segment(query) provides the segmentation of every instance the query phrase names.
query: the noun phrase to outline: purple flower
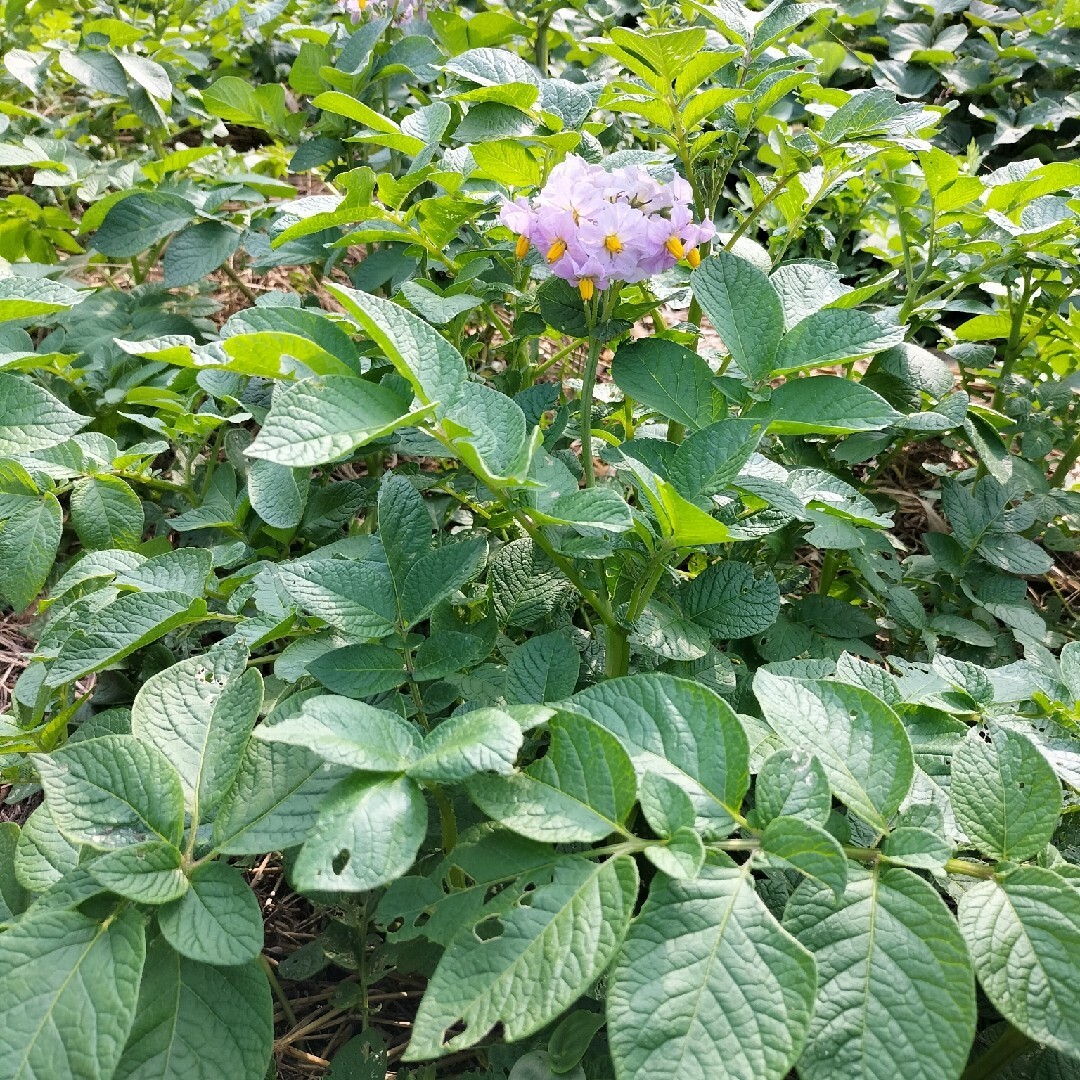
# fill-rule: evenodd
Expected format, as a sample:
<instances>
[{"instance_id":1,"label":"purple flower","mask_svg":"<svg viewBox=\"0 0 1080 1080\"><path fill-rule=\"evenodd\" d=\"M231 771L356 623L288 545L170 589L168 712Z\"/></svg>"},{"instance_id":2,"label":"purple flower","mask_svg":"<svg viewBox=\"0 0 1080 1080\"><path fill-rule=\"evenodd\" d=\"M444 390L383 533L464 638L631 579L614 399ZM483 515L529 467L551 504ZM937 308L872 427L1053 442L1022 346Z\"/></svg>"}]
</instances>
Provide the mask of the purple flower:
<instances>
[{"instance_id":1,"label":"purple flower","mask_svg":"<svg viewBox=\"0 0 1080 1080\"><path fill-rule=\"evenodd\" d=\"M693 222L692 191L686 180L678 176L661 184L644 169L623 166L610 172L573 154L552 170L546 184L533 200L504 201L499 220L518 235L516 254L523 258L534 244L554 274L578 286L585 300L616 282L634 283L666 270L684 257L694 267L701 261L696 247L711 240L716 233L711 221Z\"/></svg>"},{"instance_id":2,"label":"purple flower","mask_svg":"<svg viewBox=\"0 0 1080 1080\"><path fill-rule=\"evenodd\" d=\"M338 0L340 8L351 16L352 22L357 23L363 16L380 17L389 17L396 26L400 27L426 16L425 4L430 0Z\"/></svg>"}]
</instances>

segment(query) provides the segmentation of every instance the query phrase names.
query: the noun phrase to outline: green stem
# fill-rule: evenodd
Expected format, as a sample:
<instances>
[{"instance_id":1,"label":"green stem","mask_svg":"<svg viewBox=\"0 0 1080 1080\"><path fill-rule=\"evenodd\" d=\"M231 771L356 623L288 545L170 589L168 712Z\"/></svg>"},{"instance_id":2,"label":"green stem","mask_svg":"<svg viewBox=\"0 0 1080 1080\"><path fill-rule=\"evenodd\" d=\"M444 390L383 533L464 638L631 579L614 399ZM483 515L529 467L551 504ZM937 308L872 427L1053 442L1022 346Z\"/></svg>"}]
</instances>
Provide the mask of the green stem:
<instances>
[{"instance_id":1,"label":"green stem","mask_svg":"<svg viewBox=\"0 0 1080 1080\"><path fill-rule=\"evenodd\" d=\"M553 7L540 17L537 24L535 51L535 62L541 76L548 77L548 32L554 13Z\"/></svg>"},{"instance_id":2,"label":"green stem","mask_svg":"<svg viewBox=\"0 0 1080 1080\"><path fill-rule=\"evenodd\" d=\"M969 1065L962 1075L961 1080L986 1080L1000 1073L1006 1066L1035 1045L1032 1040L1011 1025L1007 1025L1005 1030L984 1054Z\"/></svg>"},{"instance_id":3,"label":"green stem","mask_svg":"<svg viewBox=\"0 0 1080 1080\"><path fill-rule=\"evenodd\" d=\"M458 836L456 818L452 803L446 793L441 786L433 784L430 789L435 799L439 811L442 851L447 855L451 853L456 845Z\"/></svg>"},{"instance_id":4,"label":"green stem","mask_svg":"<svg viewBox=\"0 0 1080 1080\"><path fill-rule=\"evenodd\" d=\"M267 977L272 993L282 1007L282 1011L290 1029L296 1027L297 1019L294 1012L270 962L264 953L259 955L259 962Z\"/></svg>"},{"instance_id":5,"label":"green stem","mask_svg":"<svg viewBox=\"0 0 1080 1080\"><path fill-rule=\"evenodd\" d=\"M826 551L823 557L822 566L818 589L818 594L825 595L829 593L834 582L839 568L839 554L835 551Z\"/></svg>"},{"instance_id":6,"label":"green stem","mask_svg":"<svg viewBox=\"0 0 1080 1080\"><path fill-rule=\"evenodd\" d=\"M746 217L732 234L724 246L725 250L731 250L736 242L744 235L749 227L760 215L782 192L787 185L797 174L793 172L786 175L777 180L767 194L762 197L751 209Z\"/></svg>"},{"instance_id":7,"label":"green stem","mask_svg":"<svg viewBox=\"0 0 1080 1080\"><path fill-rule=\"evenodd\" d=\"M604 634L605 656L605 675L607 679L617 678L628 674L630 651L627 631L623 627L605 624Z\"/></svg>"},{"instance_id":8,"label":"green stem","mask_svg":"<svg viewBox=\"0 0 1080 1080\"><path fill-rule=\"evenodd\" d=\"M686 433L685 425L674 420L669 420L666 437L668 442L675 443L681 443L685 437Z\"/></svg>"},{"instance_id":9,"label":"green stem","mask_svg":"<svg viewBox=\"0 0 1080 1080\"><path fill-rule=\"evenodd\" d=\"M1080 456L1080 431L1076 436L1063 455L1050 477L1050 484L1054 487L1061 487L1068 477L1073 467Z\"/></svg>"},{"instance_id":10,"label":"green stem","mask_svg":"<svg viewBox=\"0 0 1080 1080\"><path fill-rule=\"evenodd\" d=\"M221 268L225 275L237 288L253 307L257 302L257 298L250 288L245 284L230 264L231 263L227 260L221 264Z\"/></svg>"},{"instance_id":11,"label":"green stem","mask_svg":"<svg viewBox=\"0 0 1080 1080\"><path fill-rule=\"evenodd\" d=\"M1014 306L1011 289L1008 294L1008 303L1011 320L1010 334L1006 346L995 392L992 401L992 408L999 411L1003 407L1007 393L1006 384L1011 375L1013 367L1020 353L1020 341L1023 325L1023 318L1026 313L1033 286L1030 274L1026 269L1024 275L1024 282L1020 298Z\"/></svg>"},{"instance_id":12,"label":"green stem","mask_svg":"<svg viewBox=\"0 0 1080 1080\"><path fill-rule=\"evenodd\" d=\"M595 483L591 428L592 418L593 396L597 373L601 344L595 333L590 333L588 352L581 391L580 408L581 448L585 487L592 487Z\"/></svg>"}]
</instances>

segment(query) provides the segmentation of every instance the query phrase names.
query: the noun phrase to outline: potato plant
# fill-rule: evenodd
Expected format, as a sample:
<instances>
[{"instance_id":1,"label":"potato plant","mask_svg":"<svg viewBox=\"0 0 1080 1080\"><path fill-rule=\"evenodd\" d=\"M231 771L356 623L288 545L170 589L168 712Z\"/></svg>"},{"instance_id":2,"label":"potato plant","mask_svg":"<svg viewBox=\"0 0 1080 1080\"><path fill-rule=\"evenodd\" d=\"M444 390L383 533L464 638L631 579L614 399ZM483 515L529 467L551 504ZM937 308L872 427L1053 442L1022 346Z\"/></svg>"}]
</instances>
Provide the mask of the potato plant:
<instances>
[{"instance_id":1,"label":"potato plant","mask_svg":"<svg viewBox=\"0 0 1080 1080\"><path fill-rule=\"evenodd\" d=\"M1063 1080L1080 1074L1080 560L1080 296L1075 5L740 3L388 3L102 4L8 0L0 109L0 605L28 647L11 661L0 748L0 1080L254 1080L291 1076L603 1080ZM315 931L287 954L273 941L282 897L304 905ZM329 1003L314 1021L293 1011L311 998ZM408 1000L407 1018L387 1021L388 1000Z\"/></svg>"}]
</instances>

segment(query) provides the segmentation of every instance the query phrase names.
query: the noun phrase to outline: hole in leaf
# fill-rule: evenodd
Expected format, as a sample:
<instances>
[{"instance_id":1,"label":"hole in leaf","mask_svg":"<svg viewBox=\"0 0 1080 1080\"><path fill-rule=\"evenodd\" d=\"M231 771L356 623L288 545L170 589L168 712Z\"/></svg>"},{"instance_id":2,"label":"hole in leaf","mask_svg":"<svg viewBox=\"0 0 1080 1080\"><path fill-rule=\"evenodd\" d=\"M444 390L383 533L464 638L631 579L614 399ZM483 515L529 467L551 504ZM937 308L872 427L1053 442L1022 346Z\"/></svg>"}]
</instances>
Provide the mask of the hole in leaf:
<instances>
[{"instance_id":1,"label":"hole in leaf","mask_svg":"<svg viewBox=\"0 0 1080 1080\"><path fill-rule=\"evenodd\" d=\"M491 916L478 923L474 928L474 934L480 942L491 940L502 936L504 929L502 922L497 916Z\"/></svg>"},{"instance_id":2,"label":"hole in leaf","mask_svg":"<svg viewBox=\"0 0 1080 1080\"><path fill-rule=\"evenodd\" d=\"M337 853L331 863L331 867L335 875L341 875L349 863L350 857L350 853L346 848Z\"/></svg>"}]
</instances>

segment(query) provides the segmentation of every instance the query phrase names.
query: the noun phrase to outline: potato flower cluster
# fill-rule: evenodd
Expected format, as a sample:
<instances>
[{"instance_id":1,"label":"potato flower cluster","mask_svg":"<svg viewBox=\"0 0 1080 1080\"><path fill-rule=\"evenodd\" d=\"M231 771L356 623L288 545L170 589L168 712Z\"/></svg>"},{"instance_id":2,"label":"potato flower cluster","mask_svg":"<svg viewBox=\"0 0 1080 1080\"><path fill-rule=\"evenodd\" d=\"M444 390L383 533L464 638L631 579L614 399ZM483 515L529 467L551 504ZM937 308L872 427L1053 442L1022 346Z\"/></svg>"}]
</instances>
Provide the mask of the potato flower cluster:
<instances>
[{"instance_id":1,"label":"potato flower cluster","mask_svg":"<svg viewBox=\"0 0 1080 1080\"><path fill-rule=\"evenodd\" d=\"M630 166L608 170L572 154L552 170L544 187L531 201L522 197L504 203L499 214L502 223L518 234L516 253L522 259L533 244L543 255L553 274L577 286L586 301L615 282L635 283L661 272L685 258L692 267L701 262L698 247L715 237L715 229L709 218L695 224L690 184L678 174L669 182L660 182L642 168Z\"/></svg>"},{"instance_id":2,"label":"potato flower cluster","mask_svg":"<svg viewBox=\"0 0 1080 1080\"><path fill-rule=\"evenodd\" d=\"M339 5L351 18L355 24L365 17L376 18L389 17L395 25L400 27L425 16L425 0L339 0Z\"/></svg>"}]
</instances>

